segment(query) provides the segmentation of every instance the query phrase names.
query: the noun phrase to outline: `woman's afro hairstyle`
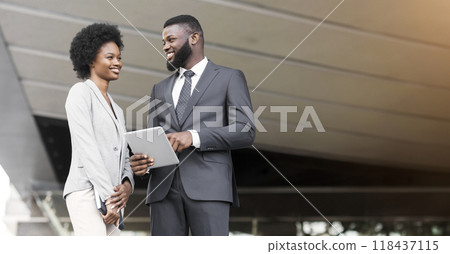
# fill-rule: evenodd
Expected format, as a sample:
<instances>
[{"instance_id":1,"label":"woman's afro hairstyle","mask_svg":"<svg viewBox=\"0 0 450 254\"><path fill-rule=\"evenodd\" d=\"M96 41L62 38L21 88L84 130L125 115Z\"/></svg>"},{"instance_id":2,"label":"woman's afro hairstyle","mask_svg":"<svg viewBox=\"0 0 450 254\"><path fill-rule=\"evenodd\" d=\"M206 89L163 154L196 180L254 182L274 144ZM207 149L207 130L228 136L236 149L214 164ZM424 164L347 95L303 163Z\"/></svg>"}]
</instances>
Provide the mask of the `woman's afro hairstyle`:
<instances>
[{"instance_id":1,"label":"woman's afro hairstyle","mask_svg":"<svg viewBox=\"0 0 450 254\"><path fill-rule=\"evenodd\" d=\"M77 77L81 79L86 79L90 77L90 64L94 61L99 50L104 43L115 42L121 52L123 48L122 35L116 26L108 24L98 23L94 23L84 28L79 32L76 35L73 39L70 48L70 56L73 66L73 70L76 71Z\"/></svg>"}]
</instances>

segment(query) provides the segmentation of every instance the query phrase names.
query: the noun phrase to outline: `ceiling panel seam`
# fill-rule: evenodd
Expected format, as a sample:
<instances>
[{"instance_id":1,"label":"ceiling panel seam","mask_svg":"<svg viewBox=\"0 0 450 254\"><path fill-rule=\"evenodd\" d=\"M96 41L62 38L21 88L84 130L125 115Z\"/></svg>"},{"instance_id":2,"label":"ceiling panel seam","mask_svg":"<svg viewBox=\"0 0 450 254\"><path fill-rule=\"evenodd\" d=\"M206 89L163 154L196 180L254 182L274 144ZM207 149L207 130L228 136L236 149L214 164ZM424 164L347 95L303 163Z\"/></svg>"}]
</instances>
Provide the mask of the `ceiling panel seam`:
<instances>
[{"instance_id":1,"label":"ceiling panel seam","mask_svg":"<svg viewBox=\"0 0 450 254\"><path fill-rule=\"evenodd\" d=\"M450 90L450 88L442 85L429 84L400 79L387 76L372 74L333 66L306 61L298 59L287 58L285 63L295 64L304 67L328 71L333 71L337 73L350 75L350 74L362 77L369 77L384 80L400 82L407 85L416 85ZM31 15L68 21L84 25L90 24L99 21L90 19L77 17L41 9L37 9L17 4L5 3L0 2L0 9L3 9ZM283 57L270 54L263 52L241 49L231 46L214 43L205 43L205 46L214 49L227 51L236 54L241 55L243 54L257 58L275 61L279 62ZM161 37L160 33L139 28L139 31L143 33L146 36L157 39ZM133 29L127 26L119 25L120 29L129 34L138 36L139 34ZM322 27L326 27L328 21L325 21L322 25ZM440 49L450 50L450 46L445 48L438 47ZM214 1L213 2L221 3L225 1ZM426 46L422 42L421 46ZM364 35L373 35L368 33Z\"/></svg>"},{"instance_id":2,"label":"ceiling panel seam","mask_svg":"<svg viewBox=\"0 0 450 254\"><path fill-rule=\"evenodd\" d=\"M262 88L254 92L272 96L287 97L296 100L300 99L312 102L318 102L325 103L331 105L346 106L344 107L356 108L364 110L378 112L387 113L395 115L400 115L417 117L425 119L446 122L450 122L450 119L446 118L429 116L425 115L410 113L403 112L391 110L387 110L373 107L359 106L352 104L326 100L314 98L304 97L287 93L273 91ZM70 61L69 56L65 54L46 51L19 46L13 45L9 45L8 47L11 51L16 52L50 58L60 60L66 61ZM133 66L127 65L123 67L124 70L136 73L164 78L168 76L169 74L165 72L154 70L146 69Z\"/></svg>"}]
</instances>

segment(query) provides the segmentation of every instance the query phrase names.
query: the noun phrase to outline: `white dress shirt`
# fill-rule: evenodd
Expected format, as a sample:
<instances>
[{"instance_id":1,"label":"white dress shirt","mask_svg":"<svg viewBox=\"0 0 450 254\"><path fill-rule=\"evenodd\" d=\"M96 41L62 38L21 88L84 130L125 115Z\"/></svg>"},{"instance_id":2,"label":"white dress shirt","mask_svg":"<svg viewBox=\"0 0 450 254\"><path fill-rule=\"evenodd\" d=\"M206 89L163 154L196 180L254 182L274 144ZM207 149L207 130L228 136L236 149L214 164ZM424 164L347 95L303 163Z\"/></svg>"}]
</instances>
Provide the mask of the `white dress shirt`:
<instances>
[{"instance_id":1,"label":"white dress shirt","mask_svg":"<svg viewBox=\"0 0 450 254\"><path fill-rule=\"evenodd\" d=\"M191 96L194 91L197 84L202 74L205 69L208 62L207 58L205 56L204 59L199 62L190 69L194 72L194 74L191 78ZM179 75L176 80L172 91L172 96L174 104L174 108L176 108L182 88L184 84L185 79L184 72L188 70L187 69L180 67L179 71ZM198 134L196 130L189 130L190 133L191 131L192 139L192 145L197 148L201 147L200 146L200 139Z\"/></svg>"}]
</instances>

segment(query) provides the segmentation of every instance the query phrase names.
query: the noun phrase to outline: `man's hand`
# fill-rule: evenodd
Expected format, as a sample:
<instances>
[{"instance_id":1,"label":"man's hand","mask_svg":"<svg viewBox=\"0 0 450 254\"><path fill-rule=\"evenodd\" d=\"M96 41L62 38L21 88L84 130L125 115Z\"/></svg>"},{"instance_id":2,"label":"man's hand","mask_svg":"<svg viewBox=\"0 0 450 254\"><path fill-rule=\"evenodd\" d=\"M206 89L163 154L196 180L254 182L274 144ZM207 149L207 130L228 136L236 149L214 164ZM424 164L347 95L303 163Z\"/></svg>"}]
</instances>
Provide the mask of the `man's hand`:
<instances>
[{"instance_id":1,"label":"man's hand","mask_svg":"<svg viewBox=\"0 0 450 254\"><path fill-rule=\"evenodd\" d=\"M184 131L186 132L176 132L167 134L167 137L172 147L175 152L180 152L185 149L191 146L193 141L192 140L192 134L188 131Z\"/></svg>"},{"instance_id":2,"label":"man's hand","mask_svg":"<svg viewBox=\"0 0 450 254\"><path fill-rule=\"evenodd\" d=\"M149 155L143 154L136 154L130 157L130 165L135 175L140 176L144 176L147 171L149 167L154 165L154 158L147 156Z\"/></svg>"}]
</instances>

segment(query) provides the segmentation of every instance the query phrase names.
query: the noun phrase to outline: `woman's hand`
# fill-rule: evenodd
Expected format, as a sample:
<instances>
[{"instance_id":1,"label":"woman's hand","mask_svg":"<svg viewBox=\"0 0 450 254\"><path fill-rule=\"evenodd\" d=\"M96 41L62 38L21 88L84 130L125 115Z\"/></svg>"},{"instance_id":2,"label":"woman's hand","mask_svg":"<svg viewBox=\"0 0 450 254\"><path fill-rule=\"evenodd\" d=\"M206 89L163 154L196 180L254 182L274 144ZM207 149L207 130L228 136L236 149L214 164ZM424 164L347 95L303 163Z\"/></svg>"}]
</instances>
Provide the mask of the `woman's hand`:
<instances>
[{"instance_id":1,"label":"woman's hand","mask_svg":"<svg viewBox=\"0 0 450 254\"><path fill-rule=\"evenodd\" d=\"M114 204L110 203L106 205L107 210L107 214L105 215L101 214L105 223L108 224L117 224L120 218L119 209L118 211L117 207L114 207Z\"/></svg>"},{"instance_id":2,"label":"woman's hand","mask_svg":"<svg viewBox=\"0 0 450 254\"><path fill-rule=\"evenodd\" d=\"M124 208L132 192L132 188L131 184L128 179L126 179L123 184L117 185L119 186L114 187L114 192L106 203L107 204L112 204L112 208L116 208L120 211L123 207Z\"/></svg>"}]
</instances>

